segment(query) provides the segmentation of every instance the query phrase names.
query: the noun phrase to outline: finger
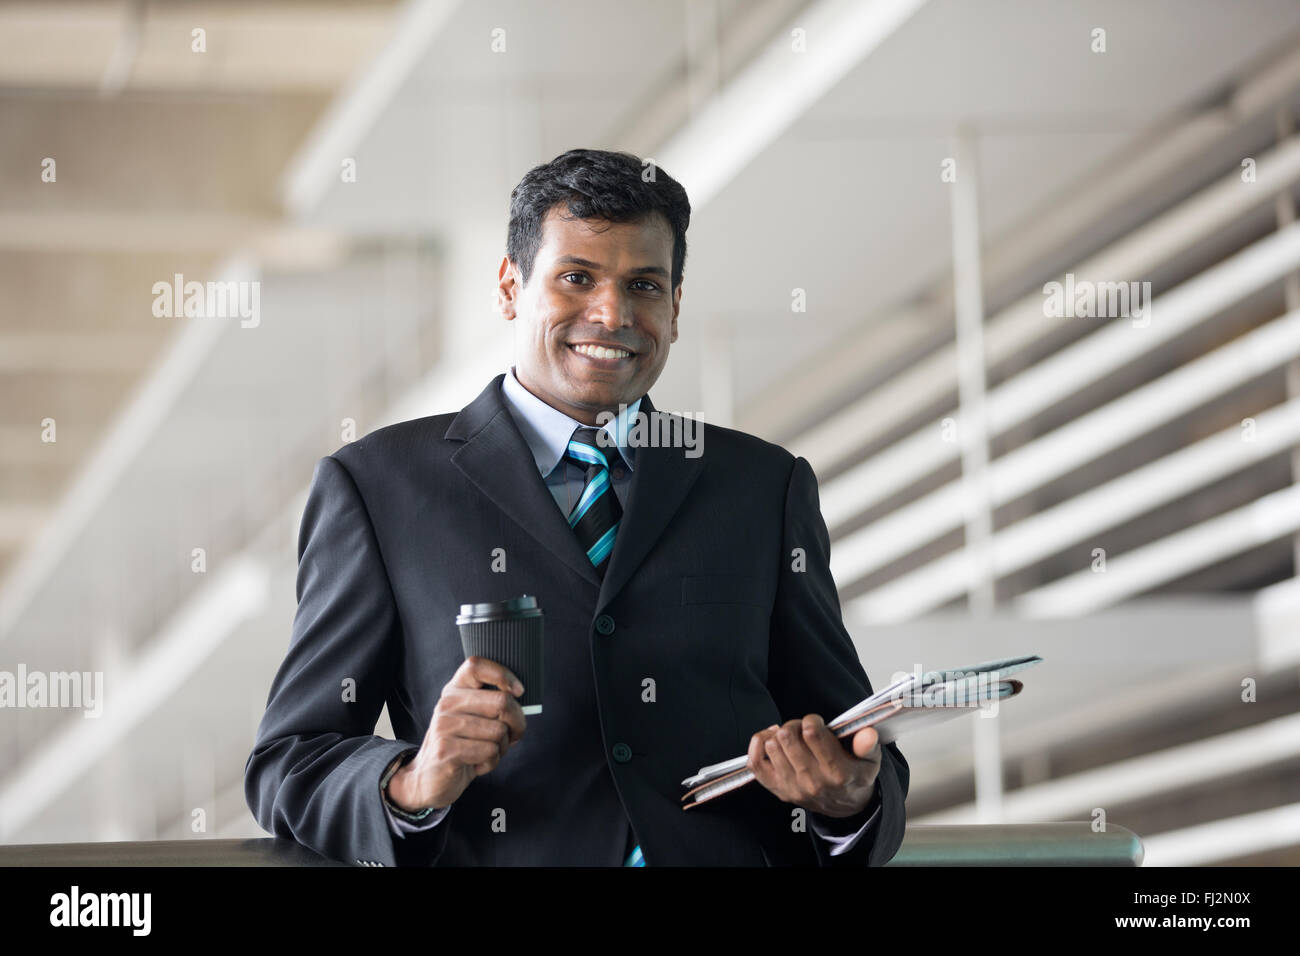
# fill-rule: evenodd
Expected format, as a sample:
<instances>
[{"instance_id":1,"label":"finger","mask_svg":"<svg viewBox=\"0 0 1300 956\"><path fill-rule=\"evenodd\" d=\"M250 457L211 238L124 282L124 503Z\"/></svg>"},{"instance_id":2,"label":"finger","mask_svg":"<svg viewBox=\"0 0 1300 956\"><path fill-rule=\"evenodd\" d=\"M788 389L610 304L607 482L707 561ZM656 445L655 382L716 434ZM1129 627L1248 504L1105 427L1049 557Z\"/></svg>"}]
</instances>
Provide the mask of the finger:
<instances>
[{"instance_id":1,"label":"finger","mask_svg":"<svg viewBox=\"0 0 1300 956\"><path fill-rule=\"evenodd\" d=\"M438 735L474 740L483 740L496 743L500 754L504 754L512 742L511 729L505 721L459 712L446 712L436 718Z\"/></svg>"},{"instance_id":2,"label":"finger","mask_svg":"<svg viewBox=\"0 0 1300 956\"><path fill-rule=\"evenodd\" d=\"M470 656L458 667L447 687L479 688L489 685L512 692L517 696L522 695L524 689L522 683L509 669L499 663L480 656Z\"/></svg>"},{"instance_id":3,"label":"finger","mask_svg":"<svg viewBox=\"0 0 1300 956\"><path fill-rule=\"evenodd\" d=\"M435 707L434 718L445 713L462 713L504 721L510 728L512 741L521 739L526 727L526 719L516 698L504 691L450 687L445 690Z\"/></svg>"},{"instance_id":4,"label":"finger","mask_svg":"<svg viewBox=\"0 0 1300 956\"><path fill-rule=\"evenodd\" d=\"M853 739L853 752L857 757L879 764L882 758L881 747L878 733L873 727L866 727L856 732Z\"/></svg>"},{"instance_id":5,"label":"finger","mask_svg":"<svg viewBox=\"0 0 1300 956\"><path fill-rule=\"evenodd\" d=\"M765 753L771 765L773 776L778 784L787 789L792 788L796 782L796 774L785 754L781 744L774 731L767 739L765 743Z\"/></svg>"},{"instance_id":6,"label":"finger","mask_svg":"<svg viewBox=\"0 0 1300 956\"><path fill-rule=\"evenodd\" d=\"M465 682L463 686L467 686L472 688L490 686L510 692L517 696L523 693L523 684L512 671L500 663L481 656L469 656L453 676L452 684L459 684L458 678Z\"/></svg>"},{"instance_id":7,"label":"finger","mask_svg":"<svg viewBox=\"0 0 1300 956\"><path fill-rule=\"evenodd\" d=\"M456 767L473 768L476 776L489 772L496 767L502 756L496 743L484 740L474 740L453 737L445 740L440 746L440 757L446 763Z\"/></svg>"},{"instance_id":8,"label":"finger","mask_svg":"<svg viewBox=\"0 0 1300 956\"><path fill-rule=\"evenodd\" d=\"M783 725L776 735L785 756L796 775L808 778L806 782L815 784L821 774L821 768L816 757L804 742L802 730L802 720L792 720Z\"/></svg>"},{"instance_id":9,"label":"finger","mask_svg":"<svg viewBox=\"0 0 1300 956\"><path fill-rule=\"evenodd\" d=\"M771 765L766 756L765 744L773 729L769 728L754 734L751 738L747 754L748 758L747 766L761 784L769 789L772 782L771 771Z\"/></svg>"},{"instance_id":10,"label":"finger","mask_svg":"<svg viewBox=\"0 0 1300 956\"><path fill-rule=\"evenodd\" d=\"M812 714L806 716L801 723L802 737L816 760L824 776L832 782L842 779L847 755L842 743L826 725L820 715Z\"/></svg>"}]
</instances>

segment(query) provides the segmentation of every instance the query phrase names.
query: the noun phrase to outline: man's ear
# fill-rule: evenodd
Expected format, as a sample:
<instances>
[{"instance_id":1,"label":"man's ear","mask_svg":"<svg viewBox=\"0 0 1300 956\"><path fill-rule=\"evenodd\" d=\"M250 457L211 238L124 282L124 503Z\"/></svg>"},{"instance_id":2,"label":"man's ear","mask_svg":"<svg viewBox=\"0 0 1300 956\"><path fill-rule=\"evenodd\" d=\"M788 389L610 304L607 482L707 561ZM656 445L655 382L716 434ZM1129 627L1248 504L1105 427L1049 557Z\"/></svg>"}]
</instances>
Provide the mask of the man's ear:
<instances>
[{"instance_id":1,"label":"man's ear","mask_svg":"<svg viewBox=\"0 0 1300 956\"><path fill-rule=\"evenodd\" d=\"M496 308L506 320L513 320L516 316L515 300L518 293L518 287L517 283L518 271L508 256L504 256L498 271L499 282L496 293Z\"/></svg>"},{"instance_id":2,"label":"man's ear","mask_svg":"<svg viewBox=\"0 0 1300 956\"><path fill-rule=\"evenodd\" d=\"M680 303L682 291L682 285L680 282L674 291L673 302L673 314L671 326L671 332L670 343L675 343L678 338L678 316L680 309Z\"/></svg>"}]
</instances>

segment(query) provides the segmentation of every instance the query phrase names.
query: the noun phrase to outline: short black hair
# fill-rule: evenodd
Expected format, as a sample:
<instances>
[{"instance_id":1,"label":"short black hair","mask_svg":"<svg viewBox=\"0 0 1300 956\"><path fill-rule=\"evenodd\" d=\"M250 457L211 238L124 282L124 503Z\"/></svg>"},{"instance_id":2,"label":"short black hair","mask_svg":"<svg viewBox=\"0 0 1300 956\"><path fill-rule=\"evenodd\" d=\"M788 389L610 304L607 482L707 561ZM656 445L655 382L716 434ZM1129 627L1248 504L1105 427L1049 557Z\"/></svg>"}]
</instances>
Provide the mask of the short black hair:
<instances>
[{"instance_id":1,"label":"short black hair","mask_svg":"<svg viewBox=\"0 0 1300 956\"><path fill-rule=\"evenodd\" d=\"M604 220L620 223L641 221L657 212L664 216L673 233L672 286L675 290L682 280L686 255L686 233L690 218L690 203L682 185L651 162L629 153L582 148L573 149L529 170L512 191L506 253L521 271L525 285L529 279L542 238L542 222L557 203L567 206L567 218Z\"/></svg>"}]
</instances>

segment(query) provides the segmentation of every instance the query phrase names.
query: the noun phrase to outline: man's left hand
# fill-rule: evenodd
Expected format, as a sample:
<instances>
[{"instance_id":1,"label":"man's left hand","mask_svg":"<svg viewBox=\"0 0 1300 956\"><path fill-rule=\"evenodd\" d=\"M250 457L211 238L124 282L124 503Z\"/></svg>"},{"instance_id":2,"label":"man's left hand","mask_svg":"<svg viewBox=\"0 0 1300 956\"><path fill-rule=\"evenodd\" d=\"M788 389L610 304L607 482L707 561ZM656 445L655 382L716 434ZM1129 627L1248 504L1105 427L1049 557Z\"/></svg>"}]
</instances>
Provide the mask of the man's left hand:
<instances>
[{"instance_id":1,"label":"man's left hand","mask_svg":"<svg viewBox=\"0 0 1300 956\"><path fill-rule=\"evenodd\" d=\"M780 799L832 818L850 817L864 810L871 800L882 757L878 736L873 728L864 728L853 735L851 754L826 726L820 715L810 714L781 725L773 725L753 735L750 742L747 765L761 784Z\"/></svg>"}]
</instances>

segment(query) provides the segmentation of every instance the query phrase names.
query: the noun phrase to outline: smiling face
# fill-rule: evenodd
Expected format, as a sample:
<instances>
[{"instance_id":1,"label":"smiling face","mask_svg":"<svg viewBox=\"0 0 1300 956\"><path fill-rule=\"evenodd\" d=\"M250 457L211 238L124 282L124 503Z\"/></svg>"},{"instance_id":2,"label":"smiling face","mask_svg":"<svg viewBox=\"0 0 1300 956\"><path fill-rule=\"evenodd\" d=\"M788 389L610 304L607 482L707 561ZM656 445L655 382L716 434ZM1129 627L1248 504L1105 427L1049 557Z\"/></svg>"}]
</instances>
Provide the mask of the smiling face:
<instances>
[{"instance_id":1,"label":"smiling face","mask_svg":"<svg viewBox=\"0 0 1300 956\"><path fill-rule=\"evenodd\" d=\"M614 412L644 396L661 375L672 342L676 342L681 286L670 290L673 238L669 223L658 214L636 223L560 219L556 205L543 221L543 236L526 286L517 266L506 256L500 266L497 306L505 318L516 323L516 375L522 385L551 406L588 425L596 425L599 411ZM596 347L595 354L584 354L579 345ZM612 356L601 347L631 353Z\"/></svg>"}]
</instances>

